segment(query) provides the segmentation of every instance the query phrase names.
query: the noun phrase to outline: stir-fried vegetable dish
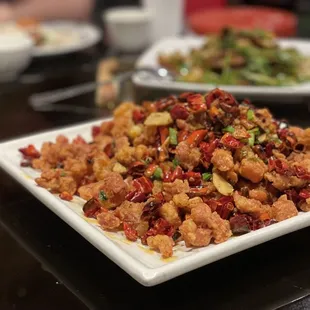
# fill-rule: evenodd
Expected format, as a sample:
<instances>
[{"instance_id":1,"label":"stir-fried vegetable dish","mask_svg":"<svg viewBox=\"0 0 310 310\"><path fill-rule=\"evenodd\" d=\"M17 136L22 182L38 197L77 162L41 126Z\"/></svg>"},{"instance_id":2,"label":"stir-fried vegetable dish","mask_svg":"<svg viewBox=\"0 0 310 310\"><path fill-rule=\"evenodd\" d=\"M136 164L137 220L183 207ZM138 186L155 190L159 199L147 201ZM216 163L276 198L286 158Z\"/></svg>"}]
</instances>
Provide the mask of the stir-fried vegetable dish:
<instances>
[{"instance_id":1,"label":"stir-fried vegetable dish","mask_svg":"<svg viewBox=\"0 0 310 310\"><path fill-rule=\"evenodd\" d=\"M37 184L53 193L57 193L64 200L72 200L75 194L86 200L83 208L85 216L96 218L104 231L123 231L128 240L141 242L160 252L164 258L172 256L174 245L182 241L189 247L203 247L224 242L232 236L248 233L298 215L299 211L308 212L310 207L310 130L290 126L286 123L275 120L267 109L258 109L246 101L240 103L231 95L218 88L205 95L190 93L164 98L154 102L144 102L142 107L129 102L121 104L114 112L114 119L92 128L93 141L85 141L80 135L71 141L61 134L55 142L45 142L39 152L32 144L19 150L23 156L22 166L28 166L41 171L41 176L35 180Z\"/></svg>"},{"instance_id":2,"label":"stir-fried vegetable dish","mask_svg":"<svg viewBox=\"0 0 310 310\"><path fill-rule=\"evenodd\" d=\"M206 83L218 85L246 85L275 86L294 85L306 81L310 79L310 60L294 48L287 48L281 47L274 37L272 33L261 30L254 30L250 31L228 29L223 30L221 34L209 37L201 47L193 49L188 54L183 54L178 51L168 54L160 54L158 60L160 65L176 73L179 81L187 82Z\"/></svg>"}]
</instances>

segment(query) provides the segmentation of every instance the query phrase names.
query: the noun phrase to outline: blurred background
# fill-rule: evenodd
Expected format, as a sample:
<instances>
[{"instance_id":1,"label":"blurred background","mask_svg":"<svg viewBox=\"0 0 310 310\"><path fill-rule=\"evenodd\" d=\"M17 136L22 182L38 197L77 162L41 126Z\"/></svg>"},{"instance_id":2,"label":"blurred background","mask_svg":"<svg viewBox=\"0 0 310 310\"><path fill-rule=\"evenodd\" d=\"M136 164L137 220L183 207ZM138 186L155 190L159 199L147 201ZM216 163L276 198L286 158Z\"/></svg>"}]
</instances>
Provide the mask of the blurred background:
<instances>
[{"instance_id":1,"label":"blurred background","mask_svg":"<svg viewBox=\"0 0 310 310\"><path fill-rule=\"evenodd\" d=\"M162 89L152 90L135 87L128 77L121 82L98 86L96 82L111 80L116 76L134 69L137 58L158 40L167 36L218 34L227 24L244 29L265 28L274 32L276 36L307 39L310 35L310 0L302 0L96 0L26 0L0 1L0 141L96 118L109 117L118 101L152 99L167 95ZM197 272L146 293L146 289L137 284L118 268L2 171L0 171L0 252L4 253L0 258L0 309L125 309L142 309L151 299L158 310L159 296L183 289L188 296L202 296L188 299L189 303L197 299L200 307L205 307L205 287L200 285L200 281L214 277L221 273L233 274L224 289L221 277L207 298L210 309L224 309L229 303L230 309L277 309L286 305L309 294L309 253L304 245L309 239L309 229L282 238L231 257L204 269L203 280ZM273 96L263 100L253 98L257 105L268 106L277 117L288 119L293 125L309 126L309 91L299 96ZM58 98L55 91L72 86L77 87L66 96L50 105L38 95L48 91L47 99ZM183 309L182 301L173 300L173 305ZM136 307L120 304L132 302L131 306L140 300ZM240 277L240 270L245 269L245 277ZM132 296L140 296L137 301L132 301ZM188 283L198 283L190 289ZM309 309L309 303L302 309ZM253 262L254 268L247 262Z\"/></svg>"}]
</instances>

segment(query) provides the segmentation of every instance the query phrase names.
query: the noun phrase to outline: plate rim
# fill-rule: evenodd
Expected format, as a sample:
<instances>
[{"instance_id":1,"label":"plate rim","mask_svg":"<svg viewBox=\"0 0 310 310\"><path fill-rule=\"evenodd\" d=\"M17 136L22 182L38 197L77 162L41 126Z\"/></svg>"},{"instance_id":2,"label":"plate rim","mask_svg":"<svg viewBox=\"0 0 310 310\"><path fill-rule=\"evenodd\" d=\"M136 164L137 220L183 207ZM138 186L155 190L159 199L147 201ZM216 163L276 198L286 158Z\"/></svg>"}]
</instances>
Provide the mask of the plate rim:
<instances>
[{"instance_id":1,"label":"plate rim","mask_svg":"<svg viewBox=\"0 0 310 310\"><path fill-rule=\"evenodd\" d=\"M176 91L186 91L207 92L217 87L232 93L233 94L243 96L249 95L266 97L267 96L310 96L310 81L299 85L278 87L274 86L252 86L230 85L218 85L199 83L178 82L172 81L160 81L153 79L143 79L139 77L139 73L133 73L132 80L135 85L141 87L146 87L152 89L158 89ZM201 44L208 36L185 35L187 36L182 36L166 37L159 40L154 43L139 56L135 64L135 68L148 67L155 67L152 63L150 64L147 58L151 58L153 53L157 53L163 50L163 46L166 45L173 40L179 42L183 41L187 48L192 45ZM309 44L309 56L310 54L310 40L299 38L282 38L277 40L278 42L286 44Z\"/></svg>"},{"instance_id":2,"label":"plate rim","mask_svg":"<svg viewBox=\"0 0 310 310\"><path fill-rule=\"evenodd\" d=\"M159 284L206 265L234 254L279 237L306 227L310 225L310 213L300 212L298 216L289 219L275 224L244 235L231 238L227 241L209 248L207 252L203 250L208 248L208 246L193 254L162 266L152 268L145 265L133 257L128 253L124 249L120 248L81 217L45 189L35 186L34 181L23 177L24 171L14 163L6 160L7 156L5 149L17 149L19 144L26 144L30 142L37 143L43 139L51 139L51 134L55 139L58 134L63 134L65 129L67 134L83 134L83 131L91 129L91 126L97 125L112 118L105 118L98 120L85 122L74 125L49 130L39 133L27 135L11 139L0 143L0 166L11 176L54 213L70 226L106 256L141 284L145 286L153 286ZM104 237L105 242L102 242L102 237Z\"/></svg>"},{"instance_id":3,"label":"plate rim","mask_svg":"<svg viewBox=\"0 0 310 310\"><path fill-rule=\"evenodd\" d=\"M82 42L80 41L76 44L71 45L60 48L55 49L51 49L45 50L38 47L34 47L33 52L33 57L37 58L55 56L64 55L80 51L92 46L99 42L103 38L102 30L96 25L92 23L87 22L83 22L79 23L72 21L66 20L61 21L52 21L42 22L42 27L52 27L50 28L57 27L70 27L76 30L80 35L83 31L89 31L93 36Z\"/></svg>"}]
</instances>

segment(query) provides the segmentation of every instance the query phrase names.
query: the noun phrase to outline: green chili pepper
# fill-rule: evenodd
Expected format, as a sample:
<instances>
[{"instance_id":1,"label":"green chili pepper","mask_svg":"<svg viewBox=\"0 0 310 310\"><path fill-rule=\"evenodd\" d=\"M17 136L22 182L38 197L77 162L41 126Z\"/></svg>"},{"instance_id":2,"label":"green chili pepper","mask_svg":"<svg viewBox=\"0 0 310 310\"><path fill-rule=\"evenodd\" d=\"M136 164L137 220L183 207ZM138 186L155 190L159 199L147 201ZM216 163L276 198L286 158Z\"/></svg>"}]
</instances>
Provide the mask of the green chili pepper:
<instances>
[{"instance_id":1,"label":"green chili pepper","mask_svg":"<svg viewBox=\"0 0 310 310\"><path fill-rule=\"evenodd\" d=\"M250 139L249 137L248 142L250 146L254 146L255 140L255 134L251 132L250 135Z\"/></svg>"},{"instance_id":2,"label":"green chili pepper","mask_svg":"<svg viewBox=\"0 0 310 310\"><path fill-rule=\"evenodd\" d=\"M178 166L179 166L180 163L178 159L174 158L172 161L174 169Z\"/></svg>"},{"instance_id":3,"label":"green chili pepper","mask_svg":"<svg viewBox=\"0 0 310 310\"><path fill-rule=\"evenodd\" d=\"M161 168L159 167L157 167L154 172L153 177L154 175L154 178L158 179L162 179L163 177L163 172Z\"/></svg>"},{"instance_id":4,"label":"green chili pepper","mask_svg":"<svg viewBox=\"0 0 310 310\"><path fill-rule=\"evenodd\" d=\"M260 131L258 127L255 128L248 131L251 135L252 132L254 135L260 135Z\"/></svg>"},{"instance_id":5,"label":"green chili pepper","mask_svg":"<svg viewBox=\"0 0 310 310\"><path fill-rule=\"evenodd\" d=\"M98 197L100 201L106 201L108 199L105 192L102 190L100 190Z\"/></svg>"},{"instance_id":6,"label":"green chili pepper","mask_svg":"<svg viewBox=\"0 0 310 310\"><path fill-rule=\"evenodd\" d=\"M231 126L228 126L224 128L221 130L224 132L234 133L235 129Z\"/></svg>"},{"instance_id":7,"label":"green chili pepper","mask_svg":"<svg viewBox=\"0 0 310 310\"><path fill-rule=\"evenodd\" d=\"M247 118L249 121L253 120L255 115L253 110L249 109L247 112Z\"/></svg>"},{"instance_id":8,"label":"green chili pepper","mask_svg":"<svg viewBox=\"0 0 310 310\"><path fill-rule=\"evenodd\" d=\"M205 173L204 174L203 172L202 177L204 181L208 181L212 178L212 174L207 172Z\"/></svg>"},{"instance_id":9,"label":"green chili pepper","mask_svg":"<svg viewBox=\"0 0 310 310\"><path fill-rule=\"evenodd\" d=\"M178 144L177 135L177 131L173 128L169 128L169 140L171 145L176 145Z\"/></svg>"}]
</instances>

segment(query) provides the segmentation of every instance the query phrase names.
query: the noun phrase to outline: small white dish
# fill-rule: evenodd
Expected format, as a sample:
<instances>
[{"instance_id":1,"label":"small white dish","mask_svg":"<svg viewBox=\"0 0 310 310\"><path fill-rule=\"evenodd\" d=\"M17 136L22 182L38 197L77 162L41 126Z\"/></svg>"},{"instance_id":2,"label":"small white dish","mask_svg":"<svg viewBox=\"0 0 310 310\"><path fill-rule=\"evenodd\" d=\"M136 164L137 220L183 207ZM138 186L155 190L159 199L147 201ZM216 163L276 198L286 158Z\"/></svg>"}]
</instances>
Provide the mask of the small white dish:
<instances>
[{"instance_id":1,"label":"small white dish","mask_svg":"<svg viewBox=\"0 0 310 310\"><path fill-rule=\"evenodd\" d=\"M50 44L43 45L34 47L34 53L33 53L35 57L42 57L62 55L66 54L80 51L90 47L94 45L100 41L102 37L102 34L99 28L91 24L85 23L81 23L66 21L55 21L51 22L44 22L40 24L41 30L44 34L50 38ZM59 43L59 39L61 36L61 43ZM53 44L53 42L57 42L58 39L58 43Z\"/></svg>"},{"instance_id":2,"label":"small white dish","mask_svg":"<svg viewBox=\"0 0 310 310\"><path fill-rule=\"evenodd\" d=\"M17 31L13 33L0 33L0 81L3 82L10 81L16 79L21 72L28 66L31 60L33 51L33 42L29 36L25 33Z\"/></svg>"},{"instance_id":3,"label":"small white dish","mask_svg":"<svg viewBox=\"0 0 310 310\"><path fill-rule=\"evenodd\" d=\"M287 99L293 96L296 98L310 95L310 82L303 83L299 85L283 87L261 86L217 85L198 83L192 83L171 81L155 79L154 77L142 73L138 73L133 76L133 83L140 87L154 89L160 89L179 92L185 91L202 92L207 92L217 87L219 87L237 96L244 97L248 96L255 97L271 97L275 96ZM174 51L179 51L182 53L188 53L192 48L196 48L201 46L205 39L204 37L188 36L190 37L173 37L165 38L157 42L153 45L140 56L136 63L136 68L144 67L159 68L158 59L159 53L170 53ZM286 47L291 47L295 48L304 55L310 56L310 41L297 39L280 39L278 41L281 46Z\"/></svg>"},{"instance_id":4,"label":"small white dish","mask_svg":"<svg viewBox=\"0 0 310 310\"><path fill-rule=\"evenodd\" d=\"M289 219L244 235L231 238L227 241L218 245L213 244L202 248L188 248L181 244L175 246L173 257L166 259L162 259L160 254L137 242L129 242L122 232L118 233L107 232L102 230L95 219L86 218L83 214L82 207L85 201L76 196L71 202L61 200L58 196L52 194L45 189L37 186L34 179L40 175L38 171L30 168L24 168L20 166L21 156L17 149L33 143L39 150L44 141L55 141L57 135L64 134L71 139L79 135L90 142L91 136L91 127L101 122L97 121L46 132L9 141L0 144L0 166L28 190L45 205L109 258L144 286L153 286L169 280L183 274L249 248L303 228L310 225L310 212L306 213L300 212L298 216Z\"/></svg>"},{"instance_id":5,"label":"small white dish","mask_svg":"<svg viewBox=\"0 0 310 310\"><path fill-rule=\"evenodd\" d=\"M117 8L112 8L102 13L102 19L107 29L108 34L111 46L121 51L131 52L135 52L140 50L146 47L150 42L151 20L151 16L148 11L138 7L115 7Z\"/></svg>"}]
</instances>

